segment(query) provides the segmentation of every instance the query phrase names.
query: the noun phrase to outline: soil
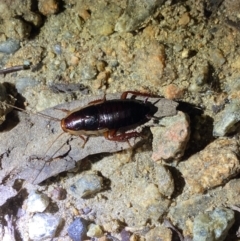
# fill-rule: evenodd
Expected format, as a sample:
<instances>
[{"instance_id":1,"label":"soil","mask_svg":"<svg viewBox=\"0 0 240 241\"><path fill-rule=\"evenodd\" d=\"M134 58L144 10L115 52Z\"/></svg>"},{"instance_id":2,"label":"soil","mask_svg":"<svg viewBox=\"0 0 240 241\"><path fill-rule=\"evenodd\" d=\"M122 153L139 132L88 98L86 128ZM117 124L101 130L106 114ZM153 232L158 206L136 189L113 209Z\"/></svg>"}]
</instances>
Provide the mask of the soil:
<instances>
[{"instance_id":1,"label":"soil","mask_svg":"<svg viewBox=\"0 0 240 241\"><path fill-rule=\"evenodd\" d=\"M164 218L168 218L187 236L193 236L192 224L197 214L217 207L239 205L240 199L236 194L239 186L239 136L236 130L228 136L219 137L213 136L213 126L218 120L218 114L231 100L238 101L239 97L240 59L240 25L239 18L240 4L238 0L210 1L206 0L166 1L148 1L149 5L145 6L143 1L133 1L132 8L127 0L98 1L86 0L40 1L28 0L23 3L17 0L11 1L3 0L0 7L0 39L0 43L10 39L20 41L19 49L11 54L0 52L0 69L29 64L31 68L0 76L0 82L12 84L8 93L16 99L16 104L26 109L29 113L21 113L16 123L12 112L5 122L14 122L8 130L3 123L0 134L4 140L1 144L1 176L2 190L9 194L0 211L1 223L4 227L4 215L12 215L15 240L29 240L27 224L33 214L18 214L23 209L29 193L34 190L47 194L53 201L48 211L64 220L56 235L56 240L71 240L66 230L74 219L79 216L100 226L105 234L110 234L119 240L125 240L120 233L124 228L132 235L130 240L157 240L163 236L165 241L174 238L163 225ZM10 176L16 175L14 167L9 167L6 162L7 156L14 148L6 152L14 137L9 131L21 124L24 128L18 127L23 136L20 150L25 153L16 153L19 159L28 153L23 147L29 133L25 130L38 123L21 116L41 111L54 106L77 100L86 103L94 96L115 95L129 90L153 94L177 101L180 100L201 108L204 112L201 116L189 112L191 133L186 150L183 155L167 160L152 160L152 134L147 129L147 137L132 149L125 143L115 147L106 148L107 144L103 145L102 151L90 152L96 155L85 155L82 161L55 172L56 176L52 176L40 184L31 184L32 180L17 181ZM84 172L92 172L104 178L102 190L84 199L72 192L71 187ZM221 154L221 164L215 164L224 174L217 176L218 181L213 181L210 176L215 169L211 166L210 171L203 172L204 186L192 184L199 180L192 179L198 172L201 165L205 167L205 161ZM50 145L48 140L41 137L41 156L45 155ZM229 233L230 240L239 240L235 234L238 228L237 221ZM221 169L229 159L234 159L234 167L225 167L234 170L228 172ZM66 190L67 195L63 200L53 195L60 188ZM30 137L32 149L39 145L37 136ZM106 140L101 137L101 141L90 142L101 150L101 142ZM204 160L202 165L191 164L196 156L197 161ZM41 126L36 126L36 131L41 132Z\"/></svg>"}]
</instances>

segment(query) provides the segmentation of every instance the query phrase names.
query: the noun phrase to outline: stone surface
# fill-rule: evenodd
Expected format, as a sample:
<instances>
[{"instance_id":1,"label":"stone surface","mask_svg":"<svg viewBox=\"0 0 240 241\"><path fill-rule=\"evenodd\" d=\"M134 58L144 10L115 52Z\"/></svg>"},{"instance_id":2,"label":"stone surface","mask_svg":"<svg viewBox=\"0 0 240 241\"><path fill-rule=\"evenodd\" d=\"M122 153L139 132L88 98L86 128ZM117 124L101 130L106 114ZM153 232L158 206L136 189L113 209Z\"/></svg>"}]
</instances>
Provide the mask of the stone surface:
<instances>
[{"instance_id":1,"label":"stone surface","mask_svg":"<svg viewBox=\"0 0 240 241\"><path fill-rule=\"evenodd\" d=\"M213 142L207 146L204 150L192 156L187 160L179 164L179 169L183 176L189 189L193 193L202 193L207 190L223 184L228 180L238 174L240 170L238 155L238 149L239 147L237 141L233 139L218 139Z\"/></svg>"},{"instance_id":2,"label":"stone surface","mask_svg":"<svg viewBox=\"0 0 240 241\"><path fill-rule=\"evenodd\" d=\"M88 173L86 172L81 174L80 178L73 183L70 187L71 192L74 196L83 198L95 194L100 191L103 187L103 178L97 175L97 173Z\"/></svg>"},{"instance_id":3,"label":"stone surface","mask_svg":"<svg viewBox=\"0 0 240 241\"><path fill-rule=\"evenodd\" d=\"M221 241L225 240L229 230L233 224L235 220L234 215L234 211L231 210L226 208L217 208L212 211L202 213L196 216L194 220L193 231L193 241Z\"/></svg>"},{"instance_id":4,"label":"stone surface","mask_svg":"<svg viewBox=\"0 0 240 241\"><path fill-rule=\"evenodd\" d=\"M236 130L238 122L240 121L240 104L239 99L233 99L229 104L225 106L225 109L216 116L216 120L214 124L213 135L216 136L225 136Z\"/></svg>"},{"instance_id":5,"label":"stone surface","mask_svg":"<svg viewBox=\"0 0 240 241\"><path fill-rule=\"evenodd\" d=\"M36 213L29 221L28 227L29 231L29 238L33 240L43 240L47 238L54 238L55 236L56 231L60 223L61 219L56 217L51 214L43 213Z\"/></svg>"},{"instance_id":6,"label":"stone surface","mask_svg":"<svg viewBox=\"0 0 240 241\"><path fill-rule=\"evenodd\" d=\"M143 23L147 18L153 14L157 7L161 6L163 4L164 0L156 1L158 0L148 0L150 1L144 0L132 0L128 1L127 2L127 6L123 14L118 20L115 26L115 31L124 32L137 30Z\"/></svg>"},{"instance_id":7,"label":"stone surface","mask_svg":"<svg viewBox=\"0 0 240 241\"><path fill-rule=\"evenodd\" d=\"M230 181L223 187L219 187L212 190L208 191L208 193L203 195L201 194L195 194L189 197L189 193L184 193L179 197L175 206L170 207L170 211L168 214L171 220L174 220L174 223L177 224L178 228L184 229L186 234L192 236L193 230L193 224L192 219L189 219L189 217L195 217L201 213L203 213L207 210L212 210L217 207L238 205L240 201L240 197L239 193L240 187L240 181L236 179Z\"/></svg>"},{"instance_id":8,"label":"stone surface","mask_svg":"<svg viewBox=\"0 0 240 241\"><path fill-rule=\"evenodd\" d=\"M178 115L171 117L164 118L160 122L161 127L151 127L151 131L153 134L153 150L152 159L155 161L163 160L167 161L171 160L175 158L177 159L183 156L186 146L190 136L189 120L186 114L182 112L178 112Z\"/></svg>"},{"instance_id":9,"label":"stone surface","mask_svg":"<svg viewBox=\"0 0 240 241\"><path fill-rule=\"evenodd\" d=\"M12 54L17 51L20 47L20 45L19 41L11 39L9 39L4 42L0 42L0 52L6 53L8 54Z\"/></svg>"},{"instance_id":10,"label":"stone surface","mask_svg":"<svg viewBox=\"0 0 240 241\"><path fill-rule=\"evenodd\" d=\"M167 228L163 226L160 226L156 227L152 229L148 232L147 233L145 236L146 241L162 241L160 240L168 241L172 241L172 232Z\"/></svg>"},{"instance_id":11,"label":"stone surface","mask_svg":"<svg viewBox=\"0 0 240 241\"><path fill-rule=\"evenodd\" d=\"M26 211L34 213L35 212L42 212L46 209L50 202L50 201L47 195L46 194L42 194L37 192L33 192L29 194L27 202L27 206Z\"/></svg>"},{"instance_id":12,"label":"stone surface","mask_svg":"<svg viewBox=\"0 0 240 241\"><path fill-rule=\"evenodd\" d=\"M81 218L76 218L70 225L68 228L68 234L73 241L81 241L85 239L86 237L87 229L87 225L86 220L85 220Z\"/></svg>"},{"instance_id":13,"label":"stone surface","mask_svg":"<svg viewBox=\"0 0 240 241\"><path fill-rule=\"evenodd\" d=\"M88 227L87 236L93 238L95 237L98 238L102 236L103 236L103 232L100 226L95 224L90 224Z\"/></svg>"}]
</instances>

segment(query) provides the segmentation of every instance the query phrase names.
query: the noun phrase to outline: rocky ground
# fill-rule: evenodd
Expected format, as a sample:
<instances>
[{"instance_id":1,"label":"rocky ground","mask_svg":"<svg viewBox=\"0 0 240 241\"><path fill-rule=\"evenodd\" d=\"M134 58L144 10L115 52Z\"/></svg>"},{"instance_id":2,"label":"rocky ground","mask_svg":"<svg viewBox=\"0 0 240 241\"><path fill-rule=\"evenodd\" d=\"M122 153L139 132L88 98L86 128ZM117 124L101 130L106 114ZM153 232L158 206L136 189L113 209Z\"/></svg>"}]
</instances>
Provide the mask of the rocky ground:
<instances>
[{"instance_id":1,"label":"rocky ground","mask_svg":"<svg viewBox=\"0 0 240 241\"><path fill-rule=\"evenodd\" d=\"M153 0L112 1L72 0L0 0L0 137L0 180L0 236L2 240L108 240L112 241L163 240L239 240L240 170L239 146L240 94L240 2L236 0L159 1ZM131 141L131 149L128 143L117 143L106 140L102 137L91 137L84 147L81 138L66 136L55 139L62 131L58 122L33 114L48 109L44 113L59 119L66 115L52 107L61 104L60 108L71 110L107 95L107 99L120 97L120 93L130 90L162 96L168 99L157 104L160 119L155 125L144 129L142 137ZM27 109L27 112L18 113L5 103Z\"/></svg>"}]
</instances>

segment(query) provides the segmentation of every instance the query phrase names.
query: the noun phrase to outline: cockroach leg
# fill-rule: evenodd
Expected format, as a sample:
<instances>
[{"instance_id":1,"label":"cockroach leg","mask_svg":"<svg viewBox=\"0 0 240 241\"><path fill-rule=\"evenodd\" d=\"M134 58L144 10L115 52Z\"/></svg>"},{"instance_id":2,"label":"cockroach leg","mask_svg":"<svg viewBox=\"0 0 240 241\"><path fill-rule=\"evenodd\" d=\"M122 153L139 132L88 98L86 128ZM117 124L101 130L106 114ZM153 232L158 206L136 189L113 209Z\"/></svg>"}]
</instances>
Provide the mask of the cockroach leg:
<instances>
[{"instance_id":1,"label":"cockroach leg","mask_svg":"<svg viewBox=\"0 0 240 241\"><path fill-rule=\"evenodd\" d=\"M125 133L121 133L117 134L117 130L110 130L112 131L108 131L104 133L104 137L109 140L114 141L123 142L127 141L131 138L135 137L139 137L140 135L140 133L134 131L134 132Z\"/></svg>"},{"instance_id":2,"label":"cockroach leg","mask_svg":"<svg viewBox=\"0 0 240 241\"><path fill-rule=\"evenodd\" d=\"M105 93L102 99L99 99L89 102L88 105L99 104L104 103L106 100L106 95Z\"/></svg>"},{"instance_id":3,"label":"cockroach leg","mask_svg":"<svg viewBox=\"0 0 240 241\"><path fill-rule=\"evenodd\" d=\"M160 96L156 95L155 95L144 93L139 92L135 91L126 91L122 93L121 98L122 99L127 99L127 95L130 94L134 95L133 96L134 99L136 96L143 96L156 98Z\"/></svg>"},{"instance_id":4,"label":"cockroach leg","mask_svg":"<svg viewBox=\"0 0 240 241\"><path fill-rule=\"evenodd\" d=\"M85 146L85 145L89 139L89 137L87 136L85 137L81 135L78 136L84 141L84 142L82 146L83 149Z\"/></svg>"},{"instance_id":5,"label":"cockroach leg","mask_svg":"<svg viewBox=\"0 0 240 241\"><path fill-rule=\"evenodd\" d=\"M53 107L53 109L61 111L67 113L67 114L71 112L70 111L66 109L62 109Z\"/></svg>"}]
</instances>

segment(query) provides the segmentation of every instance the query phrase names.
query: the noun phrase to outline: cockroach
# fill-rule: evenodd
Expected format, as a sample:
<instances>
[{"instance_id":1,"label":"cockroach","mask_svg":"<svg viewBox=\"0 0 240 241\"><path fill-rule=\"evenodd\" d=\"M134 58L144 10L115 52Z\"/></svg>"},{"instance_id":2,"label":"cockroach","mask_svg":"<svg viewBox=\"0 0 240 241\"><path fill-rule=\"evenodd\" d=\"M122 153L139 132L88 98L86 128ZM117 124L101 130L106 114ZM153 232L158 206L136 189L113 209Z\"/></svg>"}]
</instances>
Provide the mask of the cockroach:
<instances>
[{"instance_id":1,"label":"cockroach","mask_svg":"<svg viewBox=\"0 0 240 241\"><path fill-rule=\"evenodd\" d=\"M87 106L82 108L76 109L68 113L66 117L61 120L61 126L64 132L67 132L73 135L79 136L86 142L83 136L98 135L104 135L105 138L112 141L126 141L133 137L137 137L140 135L138 131L126 132L126 131L130 130L149 121L153 117L157 110L157 109L152 103L145 101L135 99L135 96L160 97L141 93L133 91L127 91L123 92L120 99L106 100L105 95L102 100L98 100L90 102ZM128 99L127 96L128 94L132 94L132 98Z\"/></svg>"},{"instance_id":2,"label":"cockroach","mask_svg":"<svg viewBox=\"0 0 240 241\"><path fill-rule=\"evenodd\" d=\"M84 140L83 147L86 143L89 136L95 135L96 136L103 135L108 141L125 142L129 143L129 139L137 137L142 134L138 131L134 130L139 126L143 125L151 119L153 118L158 109L155 104L148 101L148 97L158 98L159 101L159 96L132 91L127 91L122 93L120 99L107 100L105 97L99 100L94 100L84 107L75 109L71 111L65 110L62 111L67 111L67 115L62 119L53 118L42 113L37 113L39 114L56 121L60 121L62 130L67 133L80 137ZM45 166L44 164L33 182L35 182ZM145 100L136 99L137 96L141 96L146 97ZM50 161L55 154L53 154L45 163ZM129 98L127 98L129 94L133 95ZM51 144L47 151L51 148Z\"/></svg>"}]
</instances>

